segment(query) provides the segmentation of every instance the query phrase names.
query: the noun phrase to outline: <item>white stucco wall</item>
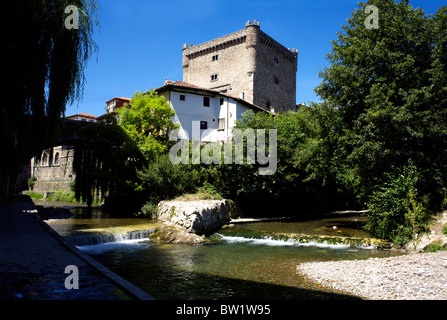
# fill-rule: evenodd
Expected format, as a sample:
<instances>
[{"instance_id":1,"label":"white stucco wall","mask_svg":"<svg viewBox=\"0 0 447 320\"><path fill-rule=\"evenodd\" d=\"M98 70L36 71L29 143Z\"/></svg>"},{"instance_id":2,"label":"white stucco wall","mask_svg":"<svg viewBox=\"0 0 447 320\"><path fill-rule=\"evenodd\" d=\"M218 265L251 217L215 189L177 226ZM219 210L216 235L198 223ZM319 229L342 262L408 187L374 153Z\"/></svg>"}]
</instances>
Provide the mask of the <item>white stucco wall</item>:
<instances>
[{"instance_id":1,"label":"white stucco wall","mask_svg":"<svg viewBox=\"0 0 447 320\"><path fill-rule=\"evenodd\" d=\"M211 96L195 93L190 93L171 91L162 93L165 98L176 113L173 121L181 126L181 132L180 139L192 139L193 129L193 124L199 126L201 121L207 121L207 130L200 129L200 135L201 141L211 142L224 141L231 137L231 131L235 123L235 119L240 119L242 113L249 109L233 99L219 95ZM224 130L218 130L219 119L225 119L225 123ZM209 107L204 106L203 99L206 96L210 99ZM186 100L180 100L180 95L184 95ZM225 99L221 106L221 98ZM197 132L199 127L195 127Z\"/></svg>"}]
</instances>

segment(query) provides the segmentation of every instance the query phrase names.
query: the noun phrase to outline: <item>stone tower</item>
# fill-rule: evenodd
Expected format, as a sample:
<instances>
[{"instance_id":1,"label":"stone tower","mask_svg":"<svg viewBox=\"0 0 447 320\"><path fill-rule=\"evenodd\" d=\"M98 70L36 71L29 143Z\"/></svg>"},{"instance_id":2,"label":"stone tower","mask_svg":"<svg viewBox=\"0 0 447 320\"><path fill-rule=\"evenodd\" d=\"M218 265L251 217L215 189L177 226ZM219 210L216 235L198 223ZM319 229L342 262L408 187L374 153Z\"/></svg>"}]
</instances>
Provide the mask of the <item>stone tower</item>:
<instances>
[{"instance_id":1,"label":"stone tower","mask_svg":"<svg viewBox=\"0 0 447 320\"><path fill-rule=\"evenodd\" d=\"M245 100L267 110L273 107L275 111L286 110L295 110L296 104L296 77L298 52L295 48L291 51L260 30L260 24L255 19L252 23L248 20L244 29L208 42L196 46L184 44L183 49L183 81L199 86L220 91Z\"/></svg>"}]
</instances>

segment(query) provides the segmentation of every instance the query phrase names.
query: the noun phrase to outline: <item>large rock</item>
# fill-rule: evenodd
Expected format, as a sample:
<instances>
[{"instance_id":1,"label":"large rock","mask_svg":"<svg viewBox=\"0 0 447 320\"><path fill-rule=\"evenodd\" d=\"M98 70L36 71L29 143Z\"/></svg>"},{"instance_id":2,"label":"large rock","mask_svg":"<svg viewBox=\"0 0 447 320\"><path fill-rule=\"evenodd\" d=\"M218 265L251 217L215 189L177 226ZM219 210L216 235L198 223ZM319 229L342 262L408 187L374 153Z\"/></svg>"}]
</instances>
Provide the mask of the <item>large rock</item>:
<instances>
[{"instance_id":1,"label":"large rock","mask_svg":"<svg viewBox=\"0 0 447 320\"><path fill-rule=\"evenodd\" d=\"M164 225L156 229L154 233L149 236L154 241L160 243L165 243L188 244L199 244L207 241L205 236L200 236L196 234L187 232L187 231L179 227L175 226L168 225Z\"/></svg>"},{"instance_id":2,"label":"large rock","mask_svg":"<svg viewBox=\"0 0 447 320\"><path fill-rule=\"evenodd\" d=\"M208 236L221 229L224 225L229 223L230 219L229 214L230 209L226 200L199 200L197 201L161 201L158 206L158 219L166 224L177 226L191 233Z\"/></svg>"}]
</instances>

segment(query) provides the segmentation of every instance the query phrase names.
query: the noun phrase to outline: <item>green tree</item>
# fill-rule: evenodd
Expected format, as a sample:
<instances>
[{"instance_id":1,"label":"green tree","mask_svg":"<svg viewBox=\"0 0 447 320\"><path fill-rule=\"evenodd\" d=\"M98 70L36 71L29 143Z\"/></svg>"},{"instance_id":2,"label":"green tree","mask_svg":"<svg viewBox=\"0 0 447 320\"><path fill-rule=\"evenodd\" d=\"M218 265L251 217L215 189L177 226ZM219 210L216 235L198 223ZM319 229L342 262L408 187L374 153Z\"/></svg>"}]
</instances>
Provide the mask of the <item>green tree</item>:
<instances>
[{"instance_id":1,"label":"green tree","mask_svg":"<svg viewBox=\"0 0 447 320\"><path fill-rule=\"evenodd\" d=\"M386 173L405 165L408 159L412 159L421 171L421 192L431 194L432 204L437 205L441 202L440 190L446 185L447 129L447 62L447 7L441 7L435 15L428 16L420 9L413 8L407 0L396 2L392 0L371 0L360 4L338 34L338 39L332 42L333 47L327 58L332 65L320 73L322 82L316 91L327 103L338 110L344 132L342 148L346 156L345 167L350 169L342 173L353 183L362 200L366 200L376 185L386 180ZM365 20L369 13L364 13L367 5L374 5L378 7L380 21L378 30L365 28Z\"/></svg>"},{"instance_id":2,"label":"green tree","mask_svg":"<svg viewBox=\"0 0 447 320\"><path fill-rule=\"evenodd\" d=\"M84 72L87 62L96 49L96 45L92 39L94 29L97 25L96 18L97 8L95 0L49 0L43 1L24 0L20 1L8 1L3 4L0 15L0 29L9 30L2 35L2 54L0 60L2 75L0 85L1 95L4 102L0 106L0 139L2 143L2 152L5 156L1 157L0 174L0 201L4 201L13 190L13 183L25 164L31 157L50 145L57 131L60 119L64 114L67 103L75 102L81 98L85 81ZM65 8L69 5L75 5L79 10L79 29L65 29Z\"/></svg>"},{"instance_id":3,"label":"green tree","mask_svg":"<svg viewBox=\"0 0 447 320\"><path fill-rule=\"evenodd\" d=\"M203 181L213 185L219 193L236 202L241 210L246 214L255 215L285 215L296 216L332 209L340 204L340 194L337 185L336 164L331 157L338 142L337 122L335 110L328 107L314 104L310 107L304 107L295 112L286 112L274 116L270 114L260 112L256 113L250 112L244 113L242 119L237 122L236 128L240 130L253 129L264 129L268 138L268 129L277 129L277 169L275 174L263 176L258 174L259 164L224 164L204 167Z\"/></svg>"},{"instance_id":4,"label":"green tree","mask_svg":"<svg viewBox=\"0 0 447 320\"><path fill-rule=\"evenodd\" d=\"M87 124L79 133L81 140L75 144L75 152L73 164L73 168L76 174L75 185L74 187L76 198L83 201L89 205L93 203L94 199L106 199L106 203L116 210L122 209L124 204L129 212L133 209L139 209L138 203L140 195L135 190L137 186L137 170L145 167L146 161L136 144L121 127L117 125L115 119L111 118L106 122Z\"/></svg>"},{"instance_id":5,"label":"green tree","mask_svg":"<svg viewBox=\"0 0 447 320\"><path fill-rule=\"evenodd\" d=\"M416 242L416 234L424 230L429 217L427 207L427 197L418 197L418 181L420 177L418 170L410 159L407 165L393 173L387 174L387 180L383 185L377 186L368 204L368 208L370 212L370 217L367 223L367 229L374 235L381 238L390 240L399 245L404 245L410 241Z\"/></svg>"},{"instance_id":6,"label":"green tree","mask_svg":"<svg viewBox=\"0 0 447 320\"><path fill-rule=\"evenodd\" d=\"M144 155L147 159L153 159L159 154L165 151L169 143L169 134L172 129L178 128L171 119L175 114L174 110L170 107L163 96L159 96L155 91L152 90L145 93L137 91L131 100L130 105L126 104L117 110L118 118L118 123L137 144Z\"/></svg>"}]
</instances>

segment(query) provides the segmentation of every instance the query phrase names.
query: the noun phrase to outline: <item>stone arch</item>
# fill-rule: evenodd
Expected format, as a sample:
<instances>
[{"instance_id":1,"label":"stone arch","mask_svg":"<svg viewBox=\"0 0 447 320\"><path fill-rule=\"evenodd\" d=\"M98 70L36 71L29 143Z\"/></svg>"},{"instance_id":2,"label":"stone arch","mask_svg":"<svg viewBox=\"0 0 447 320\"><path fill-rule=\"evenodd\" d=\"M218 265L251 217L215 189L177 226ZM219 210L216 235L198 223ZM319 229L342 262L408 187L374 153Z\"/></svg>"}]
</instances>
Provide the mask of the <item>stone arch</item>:
<instances>
[{"instance_id":1,"label":"stone arch","mask_svg":"<svg viewBox=\"0 0 447 320\"><path fill-rule=\"evenodd\" d=\"M60 163L60 157L59 152L56 152L54 156L53 164L55 165L59 165Z\"/></svg>"},{"instance_id":2,"label":"stone arch","mask_svg":"<svg viewBox=\"0 0 447 320\"><path fill-rule=\"evenodd\" d=\"M41 161L42 166L46 166L49 165L49 157L47 152L44 152L42 156L42 163Z\"/></svg>"}]
</instances>

